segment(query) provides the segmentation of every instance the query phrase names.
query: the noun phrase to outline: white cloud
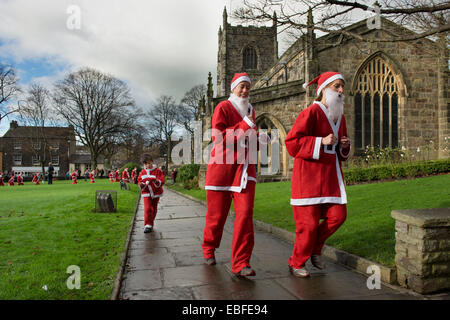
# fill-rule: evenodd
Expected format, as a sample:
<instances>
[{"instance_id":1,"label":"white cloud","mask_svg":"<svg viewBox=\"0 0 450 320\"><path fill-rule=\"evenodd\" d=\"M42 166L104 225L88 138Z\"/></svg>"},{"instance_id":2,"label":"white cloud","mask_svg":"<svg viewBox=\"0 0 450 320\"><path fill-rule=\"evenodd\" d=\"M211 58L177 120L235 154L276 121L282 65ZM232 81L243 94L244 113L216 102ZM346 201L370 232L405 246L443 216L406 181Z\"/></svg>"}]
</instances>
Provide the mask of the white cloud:
<instances>
[{"instance_id":1,"label":"white cloud","mask_svg":"<svg viewBox=\"0 0 450 320\"><path fill-rule=\"evenodd\" d=\"M222 20L222 12L224 5L229 5L229 0L167 0L163 1L147 0L94 0L41 0L37 1L21 0L0 0L0 39L4 44L0 49L0 58L12 59L16 64L32 59L49 59L60 64L70 66L68 71L84 66L92 67L111 74L126 81L132 89L138 104L147 104L162 94L173 95L179 100L187 90L200 83L206 83L208 72L215 74L217 61L217 32ZM81 10L81 30L70 30L67 26L68 15L67 8L71 5L77 5ZM47 85L65 74L58 71L57 74L44 76L41 80Z\"/></svg>"}]
</instances>

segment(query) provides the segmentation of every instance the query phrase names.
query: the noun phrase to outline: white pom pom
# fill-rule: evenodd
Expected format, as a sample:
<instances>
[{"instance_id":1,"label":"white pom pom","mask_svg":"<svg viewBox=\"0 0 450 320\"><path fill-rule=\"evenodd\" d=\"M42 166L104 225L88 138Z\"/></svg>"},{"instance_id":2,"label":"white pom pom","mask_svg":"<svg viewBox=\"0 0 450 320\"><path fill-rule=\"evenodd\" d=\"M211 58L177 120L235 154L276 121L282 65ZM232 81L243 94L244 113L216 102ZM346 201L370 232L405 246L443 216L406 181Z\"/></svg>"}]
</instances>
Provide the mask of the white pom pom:
<instances>
[{"instance_id":1,"label":"white pom pom","mask_svg":"<svg viewBox=\"0 0 450 320\"><path fill-rule=\"evenodd\" d=\"M308 87L308 83L304 83L303 86L304 90L305 89Z\"/></svg>"}]
</instances>

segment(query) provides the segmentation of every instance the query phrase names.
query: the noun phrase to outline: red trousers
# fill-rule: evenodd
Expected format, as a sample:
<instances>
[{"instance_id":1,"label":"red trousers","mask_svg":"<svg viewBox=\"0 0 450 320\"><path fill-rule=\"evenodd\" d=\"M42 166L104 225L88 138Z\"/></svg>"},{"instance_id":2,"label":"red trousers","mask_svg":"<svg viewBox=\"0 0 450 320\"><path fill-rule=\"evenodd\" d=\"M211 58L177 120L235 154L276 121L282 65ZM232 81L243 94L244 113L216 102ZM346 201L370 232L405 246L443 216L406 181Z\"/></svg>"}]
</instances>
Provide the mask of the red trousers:
<instances>
[{"instance_id":1,"label":"red trousers","mask_svg":"<svg viewBox=\"0 0 450 320\"><path fill-rule=\"evenodd\" d=\"M148 225L154 226L154 221L156 217L157 213L157 207L159 202L159 198L152 199L151 197L144 197L144 222L145 226Z\"/></svg>"},{"instance_id":2,"label":"red trousers","mask_svg":"<svg viewBox=\"0 0 450 320\"><path fill-rule=\"evenodd\" d=\"M249 181L246 189L240 193L228 191L215 191L207 190L207 210L203 241L202 246L205 259L215 258L214 252L216 248L219 248L224 228L231 204L233 200L236 215L233 230L231 261L232 273L238 273L243 267L250 267L250 260L254 244L253 212L255 192L255 182Z\"/></svg>"},{"instance_id":3,"label":"red trousers","mask_svg":"<svg viewBox=\"0 0 450 320\"><path fill-rule=\"evenodd\" d=\"M320 255L326 240L337 231L340 226L346 221L347 211L346 205L327 203L329 204L323 204L307 206L293 206L294 219L296 224L296 233L293 253L288 262L290 266L297 269L305 266L307 260L313 255ZM319 219L323 219L322 223Z\"/></svg>"}]
</instances>

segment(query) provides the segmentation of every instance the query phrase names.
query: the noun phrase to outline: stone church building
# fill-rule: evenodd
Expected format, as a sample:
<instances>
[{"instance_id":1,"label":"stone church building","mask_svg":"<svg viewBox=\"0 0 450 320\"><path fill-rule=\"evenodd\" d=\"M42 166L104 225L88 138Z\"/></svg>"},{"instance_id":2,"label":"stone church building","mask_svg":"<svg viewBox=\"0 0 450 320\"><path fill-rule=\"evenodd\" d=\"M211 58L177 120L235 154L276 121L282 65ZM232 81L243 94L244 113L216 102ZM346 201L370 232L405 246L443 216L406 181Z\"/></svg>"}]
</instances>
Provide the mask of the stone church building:
<instances>
[{"instance_id":1,"label":"stone church building","mask_svg":"<svg viewBox=\"0 0 450 320\"><path fill-rule=\"evenodd\" d=\"M427 39L405 42L364 42L338 35L315 36L314 30L309 30L279 57L276 23L271 27L233 26L229 23L226 8L223 14L223 23L218 32L217 96L213 98L212 77L209 78L207 100L202 103L204 130L210 128L214 107L221 101L229 97L231 79L236 72L247 72L253 81L250 101L255 109L258 129L278 129L280 140L280 171L277 179L289 179L293 161L288 154L284 145L284 140L300 112L314 102L316 85L304 90L303 85L325 71L338 71L346 78L345 92L346 96L345 114L353 154L361 154L366 146L379 146L415 150L426 147L431 151L430 158L448 157L449 122L448 75L448 51L440 49L436 43ZM409 35L413 32L383 18L381 29L368 29L366 19L344 28L367 38L386 39L394 34ZM313 18L311 13L308 18L312 22Z\"/></svg>"}]
</instances>

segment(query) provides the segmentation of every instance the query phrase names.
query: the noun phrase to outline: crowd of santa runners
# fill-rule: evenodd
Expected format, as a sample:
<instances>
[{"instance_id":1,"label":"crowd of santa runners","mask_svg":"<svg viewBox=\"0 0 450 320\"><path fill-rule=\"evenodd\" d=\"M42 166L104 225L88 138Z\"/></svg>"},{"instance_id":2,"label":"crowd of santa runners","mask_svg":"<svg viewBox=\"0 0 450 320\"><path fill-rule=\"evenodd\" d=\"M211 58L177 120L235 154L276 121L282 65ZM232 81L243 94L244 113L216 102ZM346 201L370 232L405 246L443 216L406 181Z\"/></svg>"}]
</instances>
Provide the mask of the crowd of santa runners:
<instances>
[{"instance_id":1,"label":"crowd of santa runners","mask_svg":"<svg viewBox=\"0 0 450 320\"><path fill-rule=\"evenodd\" d=\"M130 171L129 173L128 168L112 170L108 171L108 179L113 183L128 183L137 184L138 180L138 176L137 167ZM15 173L13 169L8 173L0 172L0 187L9 186L23 186L26 174L22 172ZM98 175L98 170L85 170L84 174L78 169L66 173L66 179L71 179L73 184L78 184L79 180L84 178L84 181L94 184ZM49 180L44 180L44 177L41 172L34 172L31 176L31 182L35 185L41 185L47 181L47 184L52 184L53 178L47 171L47 179Z\"/></svg>"}]
</instances>

